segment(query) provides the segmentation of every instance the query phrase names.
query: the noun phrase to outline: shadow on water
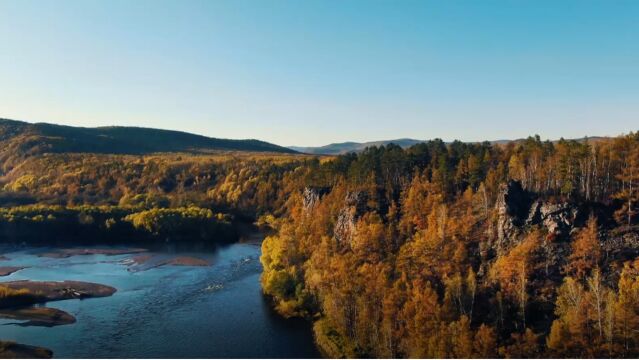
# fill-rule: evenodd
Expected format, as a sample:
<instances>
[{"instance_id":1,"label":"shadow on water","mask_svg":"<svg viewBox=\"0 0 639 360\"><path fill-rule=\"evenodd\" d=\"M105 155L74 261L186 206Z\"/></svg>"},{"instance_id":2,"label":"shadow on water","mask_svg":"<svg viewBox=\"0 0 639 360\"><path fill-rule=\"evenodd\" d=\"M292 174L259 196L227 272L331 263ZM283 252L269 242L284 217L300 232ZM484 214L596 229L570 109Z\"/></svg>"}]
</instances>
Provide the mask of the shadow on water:
<instances>
[{"instance_id":1,"label":"shadow on water","mask_svg":"<svg viewBox=\"0 0 639 360\"><path fill-rule=\"evenodd\" d=\"M299 348L304 349L303 355L300 355L297 351L293 351L289 354L282 354L284 358L296 358L300 357L309 358L321 358L321 354L317 349L314 342L311 324L309 321L301 318L291 318L287 319L278 314L274 309L271 300L262 295L262 306L269 319L276 331L296 334L294 340Z\"/></svg>"}]
</instances>

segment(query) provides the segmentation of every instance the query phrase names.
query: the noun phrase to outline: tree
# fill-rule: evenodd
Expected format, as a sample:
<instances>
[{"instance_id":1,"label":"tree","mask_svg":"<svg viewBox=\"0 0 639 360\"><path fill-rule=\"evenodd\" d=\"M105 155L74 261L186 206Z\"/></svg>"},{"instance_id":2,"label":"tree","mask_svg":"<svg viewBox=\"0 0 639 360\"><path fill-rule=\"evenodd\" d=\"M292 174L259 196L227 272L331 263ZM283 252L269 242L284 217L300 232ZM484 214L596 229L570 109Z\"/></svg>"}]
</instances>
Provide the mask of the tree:
<instances>
[{"instance_id":1,"label":"tree","mask_svg":"<svg viewBox=\"0 0 639 360\"><path fill-rule=\"evenodd\" d=\"M629 263L625 263L618 284L618 294L616 306L614 313L617 319L615 328L622 345L622 356L635 356L639 350L639 340L636 336L636 331L639 327L639 277L637 274L637 269Z\"/></svg>"},{"instance_id":2,"label":"tree","mask_svg":"<svg viewBox=\"0 0 639 360\"><path fill-rule=\"evenodd\" d=\"M571 245L572 251L568 258L568 263L565 268L566 273L571 275L578 279L584 279L593 269L597 267L601 259L601 251L598 234L597 219L591 215L585 228L581 229L575 236Z\"/></svg>"},{"instance_id":3,"label":"tree","mask_svg":"<svg viewBox=\"0 0 639 360\"><path fill-rule=\"evenodd\" d=\"M634 205L639 199L639 145L635 144L637 142L632 133L626 137L619 140L623 145L621 153L622 161L621 173L617 174L617 178L622 184L620 191L616 193L616 197L625 201L624 205L616 214L619 220L625 217L628 226L630 226L634 217L637 212Z\"/></svg>"},{"instance_id":4,"label":"tree","mask_svg":"<svg viewBox=\"0 0 639 360\"><path fill-rule=\"evenodd\" d=\"M526 328L522 334L516 333L511 334L512 344L500 348L501 355L507 358L535 358L539 356L540 351L539 336L530 329Z\"/></svg>"},{"instance_id":5,"label":"tree","mask_svg":"<svg viewBox=\"0 0 639 360\"><path fill-rule=\"evenodd\" d=\"M547 345L554 356L565 357L601 357L608 348L609 355L612 348L612 325L614 321L614 296L609 295L613 292L603 284L599 270L595 269L590 277L585 280L585 288L581 281L567 276L558 291L555 310L557 318L552 324L550 333L547 339Z\"/></svg>"},{"instance_id":6,"label":"tree","mask_svg":"<svg viewBox=\"0 0 639 360\"><path fill-rule=\"evenodd\" d=\"M533 231L518 245L512 249L506 254L498 258L491 268L489 276L494 283L498 284L503 291L507 295L518 304L520 315L524 329L526 326L526 308L528 297L528 278L534 269L534 263L532 262L534 251L538 249L540 242L540 233L537 231Z\"/></svg>"},{"instance_id":7,"label":"tree","mask_svg":"<svg viewBox=\"0 0 639 360\"><path fill-rule=\"evenodd\" d=\"M583 352L588 344L587 339L587 319L585 303L585 291L582 285L577 281L570 277L566 277L561 287L558 289L555 310L557 319L553 321L550 334L547 340L547 346L556 356L569 357L578 357L583 355Z\"/></svg>"},{"instance_id":8,"label":"tree","mask_svg":"<svg viewBox=\"0 0 639 360\"><path fill-rule=\"evenodd\" d=\"M495 332L493 328L482 323L475 334L473 343L474 351L474 357L486 359L489 358L495 358L497 354L497 340Z\"/></svg>"}]
</instances>

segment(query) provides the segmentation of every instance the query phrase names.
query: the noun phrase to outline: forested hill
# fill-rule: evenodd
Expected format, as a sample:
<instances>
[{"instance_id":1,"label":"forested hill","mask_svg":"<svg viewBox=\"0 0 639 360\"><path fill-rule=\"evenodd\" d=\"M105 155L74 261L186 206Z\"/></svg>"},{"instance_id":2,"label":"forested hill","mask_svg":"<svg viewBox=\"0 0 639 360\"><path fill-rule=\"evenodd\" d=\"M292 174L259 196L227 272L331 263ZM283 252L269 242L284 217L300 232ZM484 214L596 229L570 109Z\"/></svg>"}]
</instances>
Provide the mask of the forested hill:
<instances>
[{"instance_id":1,"label":"forested hill","mask_svg":"<svg viewBox=\"0 0 639 360\"><path fill-rule=\"evenodd\" d=\"M0 119L0 143L2 160L15 156L33 155L43 153L98 153L121 154L142 154L158 152L204 152L214 150L227 150L261 152L295 153L294 150L258 140L235 140L214 138L177 131L135 127L104 127L90 128L66 126L44 123L33 123L4 119Z\"/></svg>"},{"instance_id":2,"label":"forested hill","mask_svg":"<svg viewBox=\"0 0 639 360\"><path fill-rule=\"evenodd\" d=\"M607 357L636 358L639 353L639 133L632 133L611 139L542 141L538 136L502 144L431 141L404 148L393 144L339 156L309 165L303 187L287 196L287 211L276 218L264 218L276 229L262 244L263 290L275 300L276 309L286 316L303 316L313 320L315 339L322 352L330 358L602 358Z\"/></svg>"},{"instance_id":3,"label":"forested hill","mask_svg":"<svg viewBox=\"0 0 639 360\"><path fill-rule=\"evenodd\" d=\"M403 139L388 140L365 142L361 143L357 142L353 142L333 143L328 145L316 147L311 147L289 146L290 149L309 154L328 155L335 155L344 154L352 152L360 152L369 147L382 146L393 144L406 148L419 143L426 142L423 140L410 139L407 138Z\"/></svg>"}]
</instances>

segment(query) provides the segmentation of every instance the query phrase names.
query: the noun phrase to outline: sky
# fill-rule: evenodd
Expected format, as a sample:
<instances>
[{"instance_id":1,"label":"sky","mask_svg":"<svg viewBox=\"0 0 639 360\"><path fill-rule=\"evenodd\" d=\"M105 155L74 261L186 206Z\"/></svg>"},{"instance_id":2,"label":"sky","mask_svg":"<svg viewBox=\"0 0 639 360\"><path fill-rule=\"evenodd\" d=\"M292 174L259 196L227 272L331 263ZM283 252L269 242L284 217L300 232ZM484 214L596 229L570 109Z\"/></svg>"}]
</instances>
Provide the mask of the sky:
<instances>
[{"instance_id":1,"label":"sky","mask_svg":"<svg viewBox=\"0 0 639 360\"><path fill-rule=\"evenodd\" d=\"M255 138L283 145L315 146L344 141L368 141L399 138L459 140L466 141L513 139L535 134L548 138L614 135L639 130L639 1L607 0L464 1L292 0L209 0L205 1L85 0L0 0L0 117L89 127L113 125L140 126L179 130L223 138Z\"/></svg>"}]
</instances>

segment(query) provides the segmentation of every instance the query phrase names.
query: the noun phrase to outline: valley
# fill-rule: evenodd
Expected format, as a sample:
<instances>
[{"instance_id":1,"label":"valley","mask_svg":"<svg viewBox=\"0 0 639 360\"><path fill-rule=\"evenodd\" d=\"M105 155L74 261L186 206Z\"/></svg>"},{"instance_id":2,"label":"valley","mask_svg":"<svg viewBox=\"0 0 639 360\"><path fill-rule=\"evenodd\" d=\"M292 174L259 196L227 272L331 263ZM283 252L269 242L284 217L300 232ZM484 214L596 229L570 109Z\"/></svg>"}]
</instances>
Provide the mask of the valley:
<instances>
[{"instance_id":1,"label":"valley","mask_svg":"<svg viewBox=\"0 0 639 360\"><path fill-rule=\"evenodd\" d=\"M639 283L639 239L638 222L639 137L632 133L608 139L543 141L538 137L503 143L422 142L406 148L391 144L335 156L236 151L106 154L98 152L28 152L5 160L1 179L0 238L3 245L2 316L8 323L0 339L50 348L54 356L73 357L100 354L127 357L181 356L204 357L265 356L243 341L270 343L271 357L549 357L635 356L639 346L630 332L639 316L635 289ZM115 345L81 337L77 330L93 325L93 316L119 325L105 329L124 352L113 353ZM203 336L216 327L238 325L231 345L215 348L209 341L232 341L221 333L205 340ZM191 343L173 344L165 338L192 332ZM221 323L215 321L221 305L234 308ZM136 295L145 291L157 296L148 306ZM141 338L142 328L158 328L153 339ZM227 291L246 297L227 305ZM129 319L125 306L145 321L138 324ZM72 339L86 339L69 348L59 345ZM99 293L110 296L80 300ZM255 329L267 329L263 339ZM5 133L6 141L19 141Z\"/></svg>"}]
</instances>

